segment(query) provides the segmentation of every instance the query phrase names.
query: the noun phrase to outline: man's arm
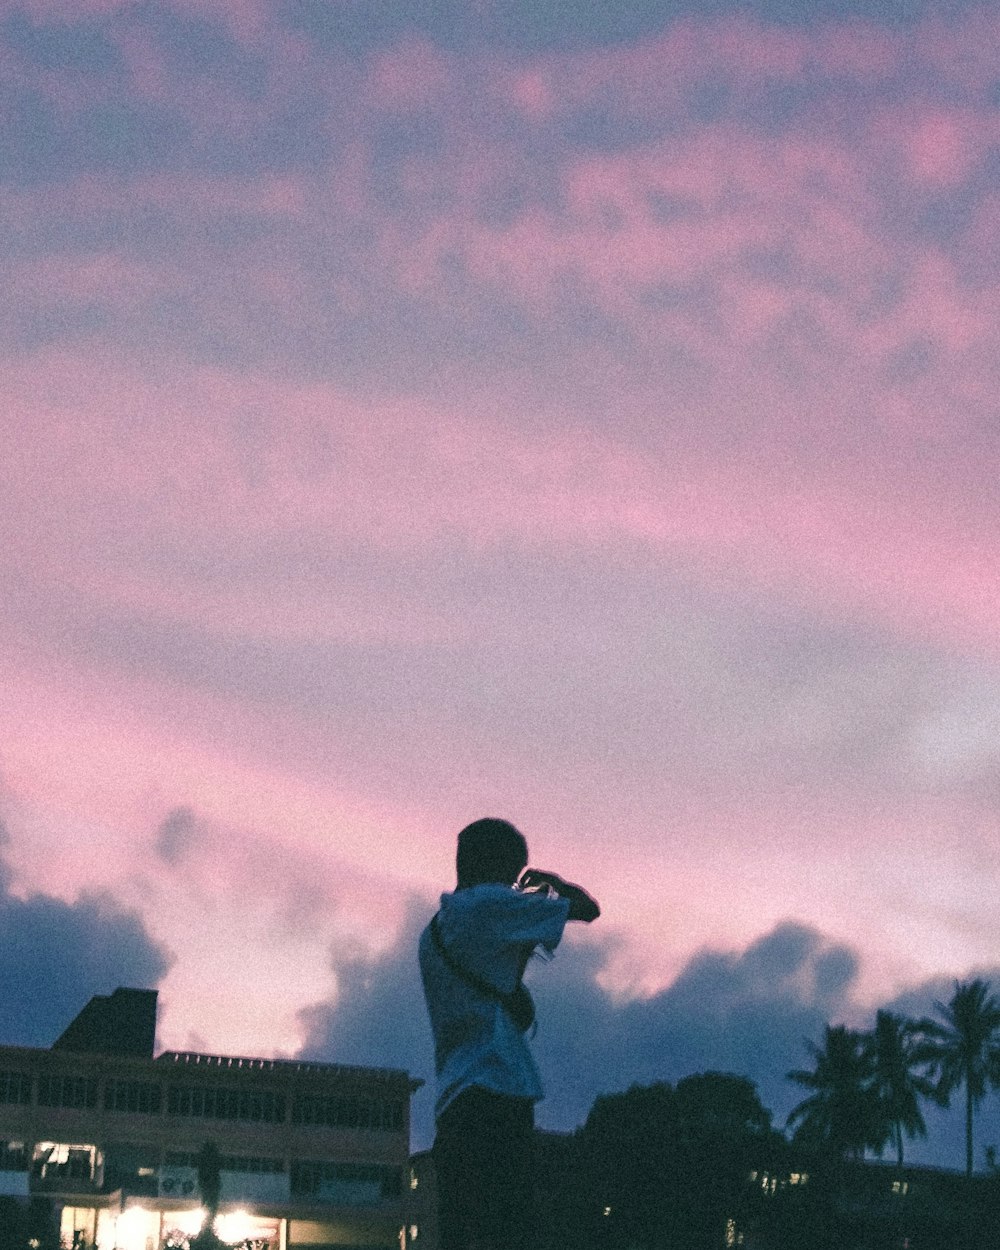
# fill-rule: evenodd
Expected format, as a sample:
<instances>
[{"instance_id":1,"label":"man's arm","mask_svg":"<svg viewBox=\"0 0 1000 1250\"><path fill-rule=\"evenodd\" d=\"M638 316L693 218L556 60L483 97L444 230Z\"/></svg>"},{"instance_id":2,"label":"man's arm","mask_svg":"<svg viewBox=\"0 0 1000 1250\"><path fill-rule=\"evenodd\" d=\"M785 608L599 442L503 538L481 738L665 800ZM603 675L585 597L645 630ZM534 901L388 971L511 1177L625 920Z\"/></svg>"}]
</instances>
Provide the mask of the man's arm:
<instances>
[{"instance_id":1,"label":"man's arm","mask_svg":"<svg viewBox=\"0 0 1000 1250\"><path fill-rule=\"evenodd\" d=\"M590 923L600 915L600 908L596 900L582 887L568 882L556 873L527 868L522 875L518 884L523 888L530 889L548 885L558 896L568 899L570 903L568 919Z\"/></svg>"}]
</instances>

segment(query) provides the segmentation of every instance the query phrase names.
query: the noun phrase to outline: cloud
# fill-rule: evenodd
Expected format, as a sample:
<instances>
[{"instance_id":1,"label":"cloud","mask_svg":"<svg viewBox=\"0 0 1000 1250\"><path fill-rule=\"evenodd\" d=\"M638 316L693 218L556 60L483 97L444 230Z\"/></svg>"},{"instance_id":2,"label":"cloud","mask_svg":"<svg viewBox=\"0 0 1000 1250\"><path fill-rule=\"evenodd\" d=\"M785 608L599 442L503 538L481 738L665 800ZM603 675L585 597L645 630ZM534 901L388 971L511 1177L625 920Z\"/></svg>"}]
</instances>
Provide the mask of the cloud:
<instances>
[{"instance_id":1,"label":"cloud","mask_svg":"<svg viewBox=\"0 0 1000 1250\"><path fill-rule=\"evenodd\" d=\"M0 1025L0 1035L6 1044L44 1047L50 1045L94 994L107 994L119 986L154 989L169 971L173 956L150 936L138 912L124 909L109 894L83 893L72 903L39 893L21 899L4 890L0 897Z\"/></svg>"},{"instance_id":2,"label":"cloud","mask_svg":"<svg viewBox=\"0 0 1000 1250\"><path fill-rule=\"evenodd\" d=\"M416 939L429 917L423 899L410 898L397 942L387 952L373 959L356 949L334 949L331 962L338 983L334 1002L319 1002L303 1008L299 1015L303 1030L302 1056L327 1061L402 1068L428 1083L417 1095L413 1112L420 1122L415 1134L425 1145L433 1110L433 1053L423 1001L416 955Z\"/></svg>"},{"instance_id":3,"label":"cloud","mask_svg":"<svg viewBox=\"0 0 1000 1250\"><path fill-rule=\"evenodd\" d=\"M8 34L18 86L28 101L81 79L113 100L122 117L54 100L51 143L85 155L57 161L37 136L25 158L46 163L54 182L40 184L40 171L3 184L2 202L11 237L2 275L8 292L0 333L17 355L41 343L160 352L197 362L323 375L345 388L414 391L460 409L474 396L511 394L509 421L519 409L592 427L612 410L625 438L644 428L657 458L703 446L737 466L771 455L801 491L810 453L826 465L845 454L855 478L874 455L891 466L884 489L889 496L906 486L909 446L931 440L940 459L962 458L955 431L990 443L1000 320L995 285L980 279L996 252L987 216L990 161L1000 139L990 88L974 50L996 45L996 22L970 10L945 26L926 17L913 28L816 16L802 30L720 10L671 21L651 39L599 53L576 50L515 63L487 45L459 52L403 31L370 58L330 68L330 53L298 37L265 41L249 67L197 5L177 5L161 22L128 5L101 29L122 60L75 76L51 71L37 46ZM107 147L153 130L165 136L155 157L141 165ZM358 6L319 6L305 25L358 20ZM305 148L289 159L289 133ZM967 482L948 492L975 498Z\"/></svg>"},{"instance_id":4,"label":"cloud","mask_svg":"<svg viewBox=\"0 0 1000 1250\"><path fill-rule=\"evenodd\" d=\"M808 925L782 924L740 953L707 950L693 957L670 987L650 998L620 1002L600 987L597 979L610 953L606 940L568 939L551 964L531 969L529 979L537 1001L539 1026L534 1045L548 1091L539 1122L567 1129L583 1120L595 1095L639 1082L671 1080L709 1068L745 1072L759 1083L766 1103L786 1109L790 1105L782 1087L784 1073L801 1061L802 1038L817 1036L829 1015L849 1009L858 956L847 947L829 942ZM416 959L416 938L428 918L426 905L414 899L395 946L374 960L333 951L338 990L334 1001L311 1006L301 1014L307 1033L302 1053L313 1058L404 1067L432 1084L433 1060ZM431 1132L432 1094L426 1091L417 1096L415 1134L423 1145Z\"/></svg>"},{"instance_id":5,"label":"cloud","mask_svg":"<svg viewBox=\"0 0 1000 1250\"><path fill-rule=\"evenodd\" d=\"M159 825L156 832L155 851L162 861L169 866L176 866L184 856L197 837L195 813L192 808L185 806L173 808Z\"/></svg>"},{"instance_id":6,"label":"cloud","mask_svg":"<svg viewBox=\"0 0 1000 1250\"><path fill-rule=\"evenodd\" d=\"M827 1022L870 1028L875 1012L856 1001L860 954L845 943L832 942L810 925L789 921L778 925L740 950L705 949L692 957L669 987L650 997L619 1001L602 989L598 979L614 947L614 940L571 932L550 963L529 965L529 980L537 1004L539 1028L532 1043L547 1092L537 1117L542 1126L565 1130L583 1122L595 1096L640 1083L677 1080L696 1071L719 1070L749 1075L780 1126L803 1092L785 1079L788 1071L808 1064L805 1040L820 1043ZM401 1067L428 1082L413 1102L415 1148L428 1146L433 1136L433 1058L416 957L417 937L430 916L426 903L413 898L395 946L374 959L334 949L333 966L338 978L336 999L304 1009L301 1017L307 1033L302 1056L320 1060ZM961 1107L944 1112L928 1107L929 1138L908 1148L909 1157L957 1168L964 1155ZM917 1019L932 1013L933 1000L949 997L952 983L939 978L910 987L884 1005ZM977 1141L981 1145L1000 1138L1000 1114L993 1098L982 1105ZM1000 968L986 976L1000 987Z\"/></svg>"},{"instance_id":7,"label":"cloud","mask_svg":"<svg viewBox=\"0 0 1000 1250\"><path fill-rule=\"evenodd\" d=\"M564 965L538 971L540 1011L552 994L552 1006L545 1009L537 1047L544 1070L551 1073L547 1114L562 1120L582 1117L593 1096L603 1088L623 1089L633 1082L674 1081L689 1073L713 1069L746 1073L758 1084L764 1101L781 1118L789 1106L784 1074L799 1063L803 1038L817 1036L825 1020L850 1012L858 965L857 953L843 944L832 943L811 926L786 921L738 952L708 949L692 956L673 983L654 996L618 1004L595 993L591 954L580 961L574 946L567 949ZM547 972L554 972L552 992L544 985Z\"/></svg>"}]
</instances>

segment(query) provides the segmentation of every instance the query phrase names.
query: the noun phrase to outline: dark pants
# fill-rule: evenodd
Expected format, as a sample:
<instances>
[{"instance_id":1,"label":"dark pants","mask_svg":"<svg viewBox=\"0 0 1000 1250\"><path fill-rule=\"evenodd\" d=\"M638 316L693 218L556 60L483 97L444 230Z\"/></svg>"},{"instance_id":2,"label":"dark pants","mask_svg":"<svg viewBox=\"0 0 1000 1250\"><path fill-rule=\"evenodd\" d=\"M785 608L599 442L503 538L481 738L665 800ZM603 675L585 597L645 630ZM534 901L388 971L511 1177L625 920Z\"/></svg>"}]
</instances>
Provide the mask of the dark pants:
<instances>
[{"instance_id":1,"label":"dark pants","mask_svg":"<svg viewBox=\"0 0 1000 1250\"><path fill-rule=\"evenodd\" d=\"M438 1120L433 1154L438 1192L440 1250L530 1250L534 1222L533 1211L533 1101L509 1097L474 1087L459 1095Z\"/></svg>"}]
</instances>

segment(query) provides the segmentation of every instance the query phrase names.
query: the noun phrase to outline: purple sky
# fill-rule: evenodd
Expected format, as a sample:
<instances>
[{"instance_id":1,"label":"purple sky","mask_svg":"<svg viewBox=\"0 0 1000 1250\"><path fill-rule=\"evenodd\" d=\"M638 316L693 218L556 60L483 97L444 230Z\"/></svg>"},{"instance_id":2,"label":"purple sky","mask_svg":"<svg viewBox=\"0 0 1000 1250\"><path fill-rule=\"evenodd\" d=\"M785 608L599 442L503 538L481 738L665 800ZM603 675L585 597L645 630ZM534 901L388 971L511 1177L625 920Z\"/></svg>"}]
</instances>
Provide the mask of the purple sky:
<instances>
[{"instance_id":1,"label":"purple sky","mask_svg":"<svg viewBox=\"0 0 1000 1250\"><path fill-rule=\"evenodd\" d=\"M620 7L544 0L270 0L0 0L0 553L2 673L0 929L10 950L8 1040L47 1043L88 996L126 982L160 985L162 1045L392 1062L431 1076L410 948L451 874L455 832L480 814L506 815L525 830L536 861L592 886L605 915L537 976L550 1124L576 1124L598 1090L715 1066L750 1072L782 1117L795 1096L780 1081L827 1019L863 1024L881 1003L924 1004L973 972L999 977L997 824L1000 765L1000 429L1000 18L992 5L651 1ZM40 961L52 971L41 993L15 973ZM951 1126L927 1150L950 1162Z\"/></svg>"}]
</instances>

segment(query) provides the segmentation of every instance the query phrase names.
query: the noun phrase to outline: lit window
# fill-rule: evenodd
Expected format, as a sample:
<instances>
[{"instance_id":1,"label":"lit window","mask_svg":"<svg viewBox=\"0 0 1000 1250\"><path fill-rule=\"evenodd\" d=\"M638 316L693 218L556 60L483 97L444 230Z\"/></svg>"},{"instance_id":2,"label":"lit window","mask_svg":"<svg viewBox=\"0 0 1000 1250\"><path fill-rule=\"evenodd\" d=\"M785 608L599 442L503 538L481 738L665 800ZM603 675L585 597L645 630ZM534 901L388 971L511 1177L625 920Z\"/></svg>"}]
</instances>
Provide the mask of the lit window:
<instances>
[{"instance_id":1,"label":"lit window","mask_svg":"<svg viewBox=\"0 0 1000 1250\"><path fill-rule=\"evenodd\" d=\"M50 1182L62 1178L93 1182L98 1169L103 1162L101 1154L95 1145L45 1142L35 1143L32 1164L32 1172L36 1179Z\"/></svg>"},{"instance_id":2,"label":"lit window","mask_svg":"<svg viewBox=\"0 0 1000 1250\"><path fill-rule=\"evenodd\" d=\"M603 1215L606 1217L610 1217L612 1210L612 1206L605 1206L603 1209Z\"/></svg>"},{"instance_id":3,"label":"lit window","mask_svg":"<svg viewBox=\"0 0 1000 1250\"><path fill-rule=\"evenodd\" d=\"M416 1190L419 1185L419 1178L415 1170L410 1170L410 1190Z\"/></svg>"},{"instance_id":4,"label":"lit window","mask_svg":"<svg viewBox=\"0 0 1000 1250\"><path fill-rule=\"evenodd\" d=\"M75 1245L81 1241L92 1244L95 1240L96 1212L93 1208L72 1207L67 1205L63 1207L60 1219L60 1242L65 1245Z\"/></svg>"}]
</instances>

